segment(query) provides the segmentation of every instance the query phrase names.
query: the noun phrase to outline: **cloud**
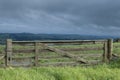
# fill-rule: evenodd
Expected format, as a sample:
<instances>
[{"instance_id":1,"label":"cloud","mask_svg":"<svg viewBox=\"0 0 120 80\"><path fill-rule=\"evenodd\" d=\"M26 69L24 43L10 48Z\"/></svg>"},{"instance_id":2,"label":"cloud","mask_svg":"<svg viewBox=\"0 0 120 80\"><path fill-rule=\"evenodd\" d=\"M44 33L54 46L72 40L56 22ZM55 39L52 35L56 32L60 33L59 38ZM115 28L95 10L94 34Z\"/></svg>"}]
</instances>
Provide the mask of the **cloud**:
<instances>
[{"instance_id":1,"label":"cloud","mask_svg":"<svg viewBox=\"0 0 120 80\"><path fill-rule=\"evenodd\" d=\"M103 35L120 35L119 31L120 29L120 0L76 0L0 0L0 32L23 32L42 33L71 33L80 34L89 34L94 35L92 34Z\"/></svg>"}]
</instances>

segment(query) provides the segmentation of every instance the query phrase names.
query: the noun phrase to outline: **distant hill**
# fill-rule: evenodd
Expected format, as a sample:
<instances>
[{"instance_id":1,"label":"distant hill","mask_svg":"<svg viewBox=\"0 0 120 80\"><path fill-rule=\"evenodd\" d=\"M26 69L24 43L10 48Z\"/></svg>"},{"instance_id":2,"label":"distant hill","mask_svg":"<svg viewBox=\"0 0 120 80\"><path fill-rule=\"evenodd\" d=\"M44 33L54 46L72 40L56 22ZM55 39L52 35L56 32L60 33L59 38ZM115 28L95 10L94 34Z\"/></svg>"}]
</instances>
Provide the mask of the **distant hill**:
<instances>
[{"instance_id":1,"label":"distant hill","mask_svg":"<svg viewBox=\"0 0 120 80\"><path fill-rule=\"evenodd\" d=\"M101 36L89 35L85 35L71 34L39 34L25 33L0 33L0 44L4 44L6 41L6 39L11 39L21 41L25 41L40 40L92 40L103 39L112 38L116 38L118 37L108 36Z\"/></svg>"}]
</instances>

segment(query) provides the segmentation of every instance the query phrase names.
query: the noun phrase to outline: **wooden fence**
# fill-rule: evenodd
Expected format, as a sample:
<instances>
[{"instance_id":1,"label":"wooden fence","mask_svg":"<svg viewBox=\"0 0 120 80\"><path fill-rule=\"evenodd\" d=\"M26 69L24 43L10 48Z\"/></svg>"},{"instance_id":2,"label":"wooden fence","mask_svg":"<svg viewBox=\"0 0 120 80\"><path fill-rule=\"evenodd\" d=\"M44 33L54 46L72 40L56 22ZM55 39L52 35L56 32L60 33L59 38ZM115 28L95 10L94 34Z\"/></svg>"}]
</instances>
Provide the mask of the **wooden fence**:
<instances>
[{"instance_id":1,"label":"wooden fence","mask_svg":"<svg viewBox=\"0 0 120 80\"><path fill-rule=\"evenodd\" d=\"M113 41L112 39L106 40L67 40L61 41L63 40L57 41L12 41L11 39L7 39L6 45L5 56L5 66L63 66L72 65L74 66L84 64L88 65L93 64L97 64L103 62L108 63L112 59L113 45ZM93 54L84 54L84 51L93 51L96 50L94 51L102 50L102 52L98 54L99 53ZM60 59L59 62L55 62L51 63L51 61L56 61L50 59ZM98 45L98 46L91 47L90 45L97 45L95 44L100 44L101 46ZM78 52L76 51L81 51L76 54L78 55L71 53L74 52ZM95 56L96 58L95 60L86 59L89 58L93 59ZM71 44L73 46L78 46L77 48L71 47ZM86 45L83 47L79 47L79 45ZM96 60L98 57L99 55L100 59L101 60ZM48 60L46 62L42 61L44 60ZM63 60L66 59L67 61L67 62ZM55 46L60 46L59 48ZM61 47L61 46L66 46L66 47ZM67 47L68 46L66 45L70 45L70 46ZM53 54L52 56L50 55ZM54 51L54 55L53 53Z\"/></svg>"}]
</instances>

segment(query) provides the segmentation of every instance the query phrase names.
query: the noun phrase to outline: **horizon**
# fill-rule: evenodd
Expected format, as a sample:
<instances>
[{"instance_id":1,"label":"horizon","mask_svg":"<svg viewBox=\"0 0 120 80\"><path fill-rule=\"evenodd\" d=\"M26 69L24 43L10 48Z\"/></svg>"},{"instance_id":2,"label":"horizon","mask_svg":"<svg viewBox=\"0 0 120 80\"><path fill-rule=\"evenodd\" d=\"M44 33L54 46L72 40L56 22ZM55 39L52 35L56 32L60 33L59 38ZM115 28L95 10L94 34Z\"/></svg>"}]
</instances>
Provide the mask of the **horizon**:
<instances>
[{"instance_id":1,"label":"horizon","mask_svg":"<svg viewBox=\"0 0 120 80\"><path fill-rule=\"evenodd\" d=\"M0 33L1 34L29 34L42 35L71 35L84 36L91 36L104 37L118 37L120 36L107 35L97 35L93 34L95 35L91 34L75 34L69 33L71 34L67 33L69 34L59 33L32 33L22 32L20 33Z\"/></svg>"}]
</instances>

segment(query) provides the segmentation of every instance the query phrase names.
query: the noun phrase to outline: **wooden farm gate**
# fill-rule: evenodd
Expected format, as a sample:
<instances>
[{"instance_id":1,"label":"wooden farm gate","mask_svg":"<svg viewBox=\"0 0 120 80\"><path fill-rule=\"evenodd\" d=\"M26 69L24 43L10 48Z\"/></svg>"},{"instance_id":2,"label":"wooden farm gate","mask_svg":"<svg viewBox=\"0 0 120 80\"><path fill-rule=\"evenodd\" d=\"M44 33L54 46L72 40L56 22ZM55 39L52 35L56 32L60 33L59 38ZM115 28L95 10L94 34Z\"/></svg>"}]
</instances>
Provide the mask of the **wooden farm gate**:
<instances>
[{"instance_id":1,"label":"wooden farm gate","mask_svg":"<svg viewBox=\"0 0 120 80\"><path fill-rule=\"evenodd\" d=\"M83 65L97 64L101 62L109 62L110 58L111 60L112 54L111 56L112 49L111 44L112 46L112 40L73 40L55 41L13 41L10 39L8 39L7 42L6 46L5 65L8 66L69 66L67 65L73 66L80 65L85 64ZM92 53L89 53L90 52ZM98 53L99 52L101 53Z\"/></svg>"}]
</instances>

